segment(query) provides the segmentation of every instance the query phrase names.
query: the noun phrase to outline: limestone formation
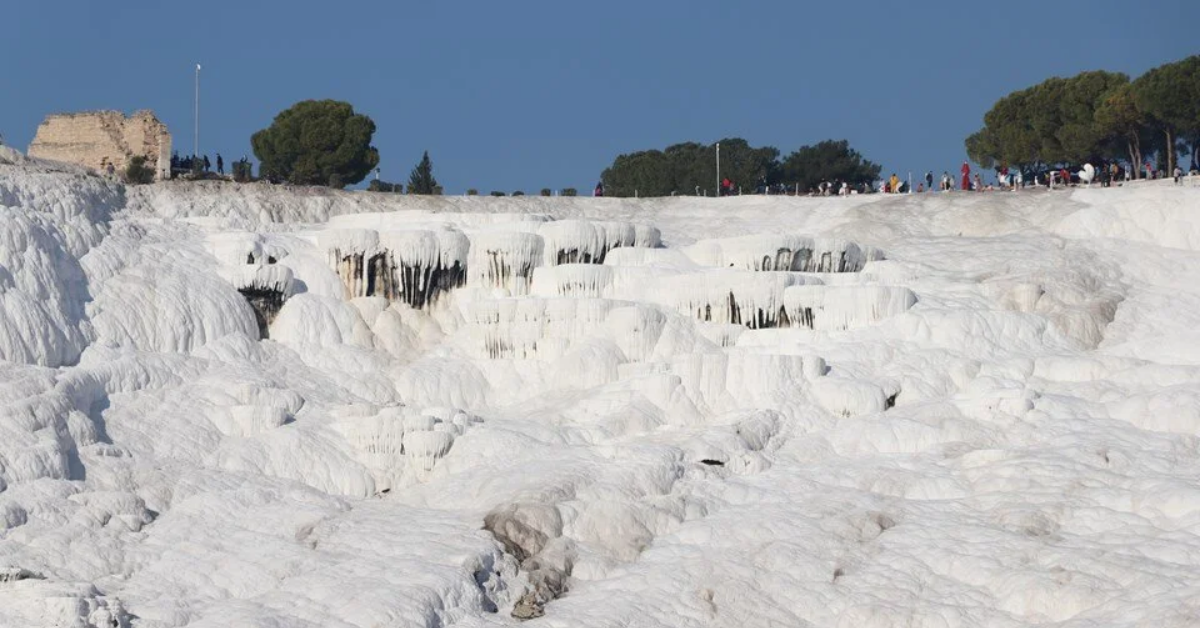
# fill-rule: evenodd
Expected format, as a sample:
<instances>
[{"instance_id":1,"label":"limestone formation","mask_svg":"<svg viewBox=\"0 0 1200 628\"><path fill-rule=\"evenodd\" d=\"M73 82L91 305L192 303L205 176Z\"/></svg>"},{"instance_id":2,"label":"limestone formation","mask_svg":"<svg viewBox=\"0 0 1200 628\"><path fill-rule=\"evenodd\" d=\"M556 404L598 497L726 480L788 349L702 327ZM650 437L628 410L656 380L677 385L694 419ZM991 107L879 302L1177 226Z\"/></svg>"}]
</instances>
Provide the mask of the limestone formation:
<instances>
[{"instance_id":1,"label":"limestone formation","mask_svg":"<svg viewBox=\"0 0 1200 628\"><path fill-rule=\"evenodd\" d=\"M171 137L165 125L149 110L141 110L128 117L117 111L104 111L49 115L39 127L27 154L33 157L81 165L103 173L110 162L117 171L124 170L130 159L139 155L145 157L147 166L154 167L157 180L168 179L170 171Z\"/></svg>"}]
</instances>

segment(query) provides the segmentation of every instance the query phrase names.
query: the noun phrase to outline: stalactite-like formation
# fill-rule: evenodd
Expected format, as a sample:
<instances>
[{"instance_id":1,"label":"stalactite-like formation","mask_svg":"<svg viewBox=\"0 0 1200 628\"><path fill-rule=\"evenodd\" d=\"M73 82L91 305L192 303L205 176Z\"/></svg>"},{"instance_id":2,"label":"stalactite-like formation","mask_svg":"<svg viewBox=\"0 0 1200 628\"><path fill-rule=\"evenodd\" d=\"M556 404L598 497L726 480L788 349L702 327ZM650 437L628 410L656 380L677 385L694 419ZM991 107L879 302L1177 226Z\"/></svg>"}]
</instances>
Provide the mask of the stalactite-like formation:
<instances>
[{"instance_id":1,"label":"stalactite-like formation","mask_svg":"<svg viewBox=\"0 0 1200 628\"><path fill-rule=\"evenodd\" d=\"M415 308L425 308L437 302L441 296L468 283L482 288L506 290L510 295L528 295L535 268L571 264L601 265L610 251L620 248L661 246L661 236L656 228L621 222L593 222L578 220L520 223L520 229L510 230L487 227L472 231L470 236L454 228L378 230L358 228L326 231L321 234L320 243L346 287L346 298L379 296L392 301L401 301Z\"/></svg>"},{"instance_id":2,"label":"stalactite-like formation","mask_svg":"<svg viewBox=\"0 0 1200 628\"><path fill-rule=\"evenodd\" d=\"M616 248L637 247L653 248L661 245L660 233L656 228L635 226L631 223L617 222L591 222L579 220L564 220L543 223L537 232L545 239L544 266L552 266L562 264L603 264L608 253Z\"/></svg>"},{"instance_id":3,"label":"stalactite-like formation","mask_svg":"<svg viewBox=\"0 0 1200 628\"><path fill-rule=\"evenodd\" d=\"M468 266L470 283L488 288L506 290L513 295L527 295L534 270L542 261L544 242L542 237L534 233L501 231L485 231L472 234Z\"/></svg>"},{"instance_id":4,"label":"stalactite-like formation","mask_svg":"<svg viewBox=\"0 0 1200 628\"><path fill-rule=\"evenodd\" d=\"M821 284L819 279L797 273L763 273L733 270L718 270L659 279L646 297L650 299L706 322L742 325L752 329L759 329L790 326L792 316L784 306L784 292L788 287Z\"/></svg>"},{"instance_id":5,"label":"stalactite-like formation","mask_svg":"<svg viewBox=\"0 0 1200 628\"><path fill-rule=\"evenodd\" d=\"M419 309L432 305L444 294L466 284L467 254L471 244L463 233L452 230L410 230L378 233L370 230L346 230L328 234L324 242L330 258L345 286L348 298L378 296L393 301L400 301Z\"/></svg>"},{"instance_id":6,"label":"stalactite-like formation","mask_svg":"<svg viewBox=\"0 0 1200 628\"><path fill-rule=\"evenodd\" d=\"M888 286L823 286L813 285L789 287L783 293L784 308L793 326L817 330L842 330L869 325L905 312L915 304L918 299L909 288Z\"/></svg>"},{"instance_id":7,"label":"stalactite-like formation","mask_svg":"<svg viewBox=\"0 0 1200 628\"><path fill-rule=\"evenodd\" d=\"M265 339L269 338L269 327L281 309L286 299L282 292L270 290L261 290L250 288L243 288L238 291L244 296L254 311L257 325L259 330L260 338Z\"/></svg>"},{"instance_id":8,"label":"stalactite-like formation","mask_svg":"<svg viewBox=\"0 0 1200 628\"><path fill-rule=\"evenodd\" d=\"M294 292L294 282L292 270L282 265L269 264L264 266L248 267L242 271L235 283L239 291L253 309L261 340L269 338L269 327L279 313L286 301Z\"/></svg>"},{"instance_id":9,"label":"stalactite-like formation","mask_svg":"<svg viewBox=\"0 0 1200 628\"><path fill-rule=\"evenodd\" d=\"M860 272L867 262L883 259L882 253L876 249L845 240L802 236L769 234L701 241L685 249L688 256L698 264L721 268L734 268L757 271L785 271L819 273L847 273Z\"/></svg>"},{"instance_id":10,"label":"stalactite-like formation","mask_svg":"<svg viewBox=\"0 0 1200 628\"><path fill-rule=\"evenodd\" d=\"M524 359L534 358L549 359L560 356L574 340L585 337L604 324L612 310L627 304L605 299L550 299L527 297L516 299L501 299L477 301L470 304L467 313L467 321L473 325L481 357Z\"/></svg>"}]
</instances>

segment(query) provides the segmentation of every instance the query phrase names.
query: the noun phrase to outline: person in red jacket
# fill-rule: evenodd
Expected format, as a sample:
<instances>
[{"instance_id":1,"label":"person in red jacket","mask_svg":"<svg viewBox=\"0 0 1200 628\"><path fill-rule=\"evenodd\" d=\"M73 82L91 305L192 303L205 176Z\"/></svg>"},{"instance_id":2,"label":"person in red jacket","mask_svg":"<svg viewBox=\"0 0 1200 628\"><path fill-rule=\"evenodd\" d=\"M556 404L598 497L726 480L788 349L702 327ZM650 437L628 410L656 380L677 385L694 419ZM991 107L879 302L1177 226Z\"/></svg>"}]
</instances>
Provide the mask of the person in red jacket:
<instances>
[{"instance_id":1,"label":"person in red jacket","mask_svg":"<svg viewBox=\"0 0 1200 628\"><path fill-rule=\"evenodd\" d=\"M968 162L964 161L961 170L962 176L961 189L968 192L971 188L971 183L970 176L971 170Z\"/></svg>"}]
</instances>

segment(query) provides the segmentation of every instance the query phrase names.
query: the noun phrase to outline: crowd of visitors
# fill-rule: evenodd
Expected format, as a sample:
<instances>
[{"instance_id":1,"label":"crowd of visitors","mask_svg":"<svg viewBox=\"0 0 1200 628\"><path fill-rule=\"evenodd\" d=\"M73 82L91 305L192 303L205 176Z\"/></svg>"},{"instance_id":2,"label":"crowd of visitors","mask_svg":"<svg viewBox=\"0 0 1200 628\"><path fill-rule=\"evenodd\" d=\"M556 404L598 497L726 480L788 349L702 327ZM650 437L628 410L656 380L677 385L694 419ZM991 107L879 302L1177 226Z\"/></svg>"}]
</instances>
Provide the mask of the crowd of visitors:
<instances>
[{"instance_id":1,"label":"crowd of visitors","mask_svg":"<svg viewBox=\"0 0 1200 628\"><path fill-rule=\"evenodd\" d=\"M177 152L173 152L170 163L171 174L172 178L180 174L188 174L207 173L211 171L212 165L207 155L196 155L180 157ZM218 174L224 175L224 164L222 156L218 153L216 157L218 169Z\"/></svg>"},{"instance_id":2,"label":"crowd of visitors","mask_svg":"<svg viewBox=\"0 0 1200 628\"><path fill-rule=\"evenodd\" d=\"M972 191L1016 190L1031 187L1058 187L1095 184L1105 188L1136 179L1138 174L1114 161L1103 163L1098 167L1088 164L1081 167L1050 167L1025 169L1002 167L997 169L994 183L986 182L980 172L972 172L969 162L964 162L959 170L960 176L957 180L946 170L937 180L937 190L943 192L955 190ZM906 184L894 175L877 183L877 190L886 193L904 193L908 191ZM915 192L934 192L934 176L932 170L924 174L923 184L919 183ZM1150 180L1165 178L1166 174L1155 169L1152 163L1147 162L1144 171L1144 178ZM1170 174L1176 184L1182 184L1187 173L1177 165Z\"/></svg>"},{"instance_id":3,"label":"crowd of visitors","mask_svg":"<svg viewBox=\"0 0 1200 628\"><path fill-rule=\"evenodd\" d=\"M176 178L182 176L189 176L193 178L226 178L226 162L220 153L215 154L215 163L206 155L180 156L176 152L171 155L170 166L171 178ZM231 163L230 176L236 181L246 181L253 180L250 174L251 164L247 156L243 155L241 159Z\"/></svg>"}]
</instances>

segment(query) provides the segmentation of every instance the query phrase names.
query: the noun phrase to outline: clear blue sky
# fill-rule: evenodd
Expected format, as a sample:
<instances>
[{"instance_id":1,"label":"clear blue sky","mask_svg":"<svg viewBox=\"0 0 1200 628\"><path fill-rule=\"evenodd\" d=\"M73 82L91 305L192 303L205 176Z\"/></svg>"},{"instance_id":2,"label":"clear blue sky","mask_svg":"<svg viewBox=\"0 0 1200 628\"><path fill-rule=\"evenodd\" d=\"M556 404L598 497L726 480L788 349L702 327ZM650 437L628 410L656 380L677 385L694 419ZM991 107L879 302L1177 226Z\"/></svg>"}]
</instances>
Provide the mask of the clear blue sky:
<instances>
[{"instance_id":1,"label":"clear blue sky","mask_svg":"<svg viewBox=\"0 0 1200 628\"><path fill-rule=\"evenodd\" d=\"M250 152L249 137L295 100L311 98L345 99L375 120L384 179L402 182L427 148L447 192L590 187L616 154L691 140L707 143L731 135L787 152L825 138L844 138L890 173L951 170L964 159L963 138L980 127L982 115L998 97L1048 78L1096 68L1136 74L1200 51L1200 2L1193 0L974 3L970 2L844 2L664 0L577 2L560 0L380 2L244 1L101 2L96 0L5 0L0 20L5 51L0 57L0 130L8 143L25 148L46 113L98 109L153 109L170 127L181 155L192 149L193 64L202 62L201 151L234 159Z\"/></svg>"}]
</instances>

